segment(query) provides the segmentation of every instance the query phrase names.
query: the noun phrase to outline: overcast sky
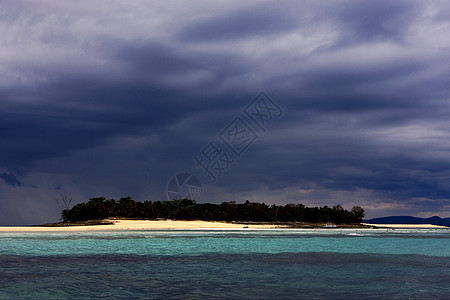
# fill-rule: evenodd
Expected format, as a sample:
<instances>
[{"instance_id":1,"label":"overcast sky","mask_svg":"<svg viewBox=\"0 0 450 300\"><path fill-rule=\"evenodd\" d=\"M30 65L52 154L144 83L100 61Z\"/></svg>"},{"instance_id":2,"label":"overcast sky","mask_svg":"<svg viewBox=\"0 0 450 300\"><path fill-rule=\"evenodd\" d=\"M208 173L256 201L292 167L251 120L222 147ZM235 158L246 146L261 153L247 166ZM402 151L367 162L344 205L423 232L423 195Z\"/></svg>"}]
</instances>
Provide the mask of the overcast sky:
<instances>
[{"instance_id":1,"label":"overcast sky","mask_svg":"<svg viewBox=\"0 0 450 300\"><path fill-rule=\"evenodd\" d=\"M199 202L256 201L272 204L302 203L309 206L342 205L348 209L355 205L365 207L367 217L394 215L450 217L450 4L446 1L151 1L120 1L0 0L0 224L31 224L58 221L60 210L56 201L64 193L76 203L100 196L115 198L131 196L136 200L166 200L167 183L178 172L193 173L201 182L203 190Z\"/></svg>"}]
</instances>

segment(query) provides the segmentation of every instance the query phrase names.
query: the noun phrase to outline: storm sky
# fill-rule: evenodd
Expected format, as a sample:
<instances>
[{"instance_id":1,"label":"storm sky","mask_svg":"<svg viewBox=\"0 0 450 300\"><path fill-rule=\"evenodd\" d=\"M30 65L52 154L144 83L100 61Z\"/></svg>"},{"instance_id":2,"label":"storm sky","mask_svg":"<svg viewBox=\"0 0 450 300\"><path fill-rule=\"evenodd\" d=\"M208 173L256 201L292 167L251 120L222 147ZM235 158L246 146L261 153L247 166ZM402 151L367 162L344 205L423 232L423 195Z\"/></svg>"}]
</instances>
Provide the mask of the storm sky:
<instances>
[{"instance_id":1,"label":"storm sky","mask_svg":"<svg viewBox=\"0 0 450 300\"><path fill-rule=\"evenodd\" d=\"M394 215L450 217L450 2L441 1L129 1L0 0L0 225L31 224L58 221L61 212L56 200L64 194L73 199L72 205L98 196L117 198L131 196L136 200L166 200L166 187L171 177L180 172L191 172L200 180L203 190L199 202L256 201L271 204L303 203L308 206L341 205L348 209L355 205L365 207L367 217ZM215 181L194 159L212 151L212 144L230 161L220 174L211 166L217 177ZM243 129L247 132L233 140L242 151L236 155L220 138ZM261 128L244 111L248 105L265 116L265 127Z\"/></svg>"}]
</instances>

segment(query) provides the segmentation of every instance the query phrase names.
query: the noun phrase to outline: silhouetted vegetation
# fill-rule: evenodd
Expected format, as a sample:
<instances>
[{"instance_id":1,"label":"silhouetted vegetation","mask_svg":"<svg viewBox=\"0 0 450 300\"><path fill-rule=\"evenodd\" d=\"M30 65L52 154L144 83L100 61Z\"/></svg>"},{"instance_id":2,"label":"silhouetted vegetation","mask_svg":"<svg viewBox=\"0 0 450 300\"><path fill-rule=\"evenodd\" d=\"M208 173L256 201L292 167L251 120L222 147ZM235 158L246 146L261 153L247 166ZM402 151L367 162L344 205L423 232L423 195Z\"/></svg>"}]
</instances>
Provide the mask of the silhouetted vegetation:
<instances>
[{"instance_id":1,"label":"silhouetted vegetation","mask_svg":"<svg viewBox=\"0 0 450 300\"><path fill-rule=\"evenodd\" d=\"M86 203L80 203L71 208L62 211L63 222L71 222L111 218L150 219L171 219L188 220L258 222L295 222L349 224L361 222L364 216L364 209L358 206L353 207L350 211L344 209L341 205L318 207L306 207L301 204L273 205L247 201L242 204L238 204L234 201L219 204L203 203L197 203L193 200L186 199L167 201L153 201L137 202L130 197L122 198L118 200L112 199L108 200L104 197L92 198Z\"/></svg>"}]
</instances>

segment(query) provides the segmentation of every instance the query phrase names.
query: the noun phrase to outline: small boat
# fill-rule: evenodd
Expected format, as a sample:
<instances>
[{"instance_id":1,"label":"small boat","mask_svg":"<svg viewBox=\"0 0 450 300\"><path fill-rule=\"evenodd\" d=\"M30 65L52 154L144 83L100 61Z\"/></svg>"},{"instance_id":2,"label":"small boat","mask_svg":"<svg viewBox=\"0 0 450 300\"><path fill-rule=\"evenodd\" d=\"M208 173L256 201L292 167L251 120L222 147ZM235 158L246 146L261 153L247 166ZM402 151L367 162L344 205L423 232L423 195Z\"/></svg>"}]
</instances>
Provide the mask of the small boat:
<instances>
[{"instance_id":1,"label":"small boat","mask_svg":"<svg viewBox=\"0 0 450 300\"><path fill-rule=\"evenodd\" d=\"M326 224L321 227L323 228L337 228L337 225L333 224Z\"/></svg>"}]
</instances>

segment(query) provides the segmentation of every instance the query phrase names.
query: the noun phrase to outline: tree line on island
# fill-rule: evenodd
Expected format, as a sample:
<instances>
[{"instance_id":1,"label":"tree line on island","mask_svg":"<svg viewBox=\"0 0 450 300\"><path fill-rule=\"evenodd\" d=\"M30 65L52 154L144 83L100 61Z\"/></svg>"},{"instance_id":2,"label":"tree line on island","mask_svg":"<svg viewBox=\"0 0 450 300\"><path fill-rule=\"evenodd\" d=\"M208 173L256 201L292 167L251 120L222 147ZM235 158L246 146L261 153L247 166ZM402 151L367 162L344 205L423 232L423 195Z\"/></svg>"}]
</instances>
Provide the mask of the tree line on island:
<instances>
[{"instance_id":1,"label":"tree line on island","mask_svg":"<svg viewBox=\"0 0 450 300\"><path fill-rule=\"evenodd\" d=\"M359 206L355 206L349 211L344 209L341 205L317 207L307 207L302 204L269 205L262 203L245 201L242 205L232 201L219 204L199 203L193 200L186 199L167 201L147 201L143 202L135 201L130 197L120 198L119 200L98 197L90 199L87 203L79 203L69 209L64 209L61 215L64 222L72 222L113 218L146 219L152 220L161 219L195 220L237 222L296 222L319 223L349 224L361 222L365 216L364 209Z\"/></svg>"}]
</instances>

